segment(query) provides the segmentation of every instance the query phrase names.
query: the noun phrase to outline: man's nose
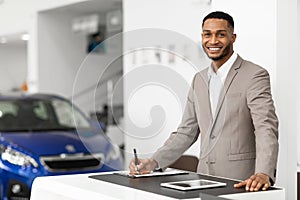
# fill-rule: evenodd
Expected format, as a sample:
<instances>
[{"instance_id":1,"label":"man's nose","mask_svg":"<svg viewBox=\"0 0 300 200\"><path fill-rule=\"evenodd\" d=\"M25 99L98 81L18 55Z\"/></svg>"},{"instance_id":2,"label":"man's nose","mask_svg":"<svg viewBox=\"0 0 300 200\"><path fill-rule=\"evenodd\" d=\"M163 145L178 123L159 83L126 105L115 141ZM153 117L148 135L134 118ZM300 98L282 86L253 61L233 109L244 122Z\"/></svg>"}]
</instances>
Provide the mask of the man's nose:
<instances>
[{"instance_id":1,"label":"man's nose","mask_svg":"<svg viewBox=\"0 0 300 200\"><path fill-rule=\"evenodd\" d=\"M211 36L210 42L211 44L215 44L219 42L217 37L215 36L217 35L212 35L212 38Z\"/></svg>"}]
</instances>

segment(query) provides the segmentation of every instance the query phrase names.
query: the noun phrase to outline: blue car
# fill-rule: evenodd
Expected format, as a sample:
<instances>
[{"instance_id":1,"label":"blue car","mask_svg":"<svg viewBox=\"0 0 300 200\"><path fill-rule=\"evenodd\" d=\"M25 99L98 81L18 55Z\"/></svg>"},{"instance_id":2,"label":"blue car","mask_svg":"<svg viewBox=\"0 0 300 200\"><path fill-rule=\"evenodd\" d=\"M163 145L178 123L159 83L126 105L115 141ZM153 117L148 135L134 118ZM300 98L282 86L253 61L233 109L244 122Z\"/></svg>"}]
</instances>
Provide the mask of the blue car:
<instances>
[{"instance_id":1,"label":"blue car","mask_svg":"<svg viewBox=\"0 0 300 200\"><path fill-rule=\"evenodd\" d=\"M34 179L39 176L46 176L110 171L123 169L123 160L119 148L111 143L109 139L103 132L100 124L90 120L76 107L68 100L55 95L39 94L32 94L30 95L0 95L0 199L29 199L32 184Z\"/></svg>"}]
</instances>

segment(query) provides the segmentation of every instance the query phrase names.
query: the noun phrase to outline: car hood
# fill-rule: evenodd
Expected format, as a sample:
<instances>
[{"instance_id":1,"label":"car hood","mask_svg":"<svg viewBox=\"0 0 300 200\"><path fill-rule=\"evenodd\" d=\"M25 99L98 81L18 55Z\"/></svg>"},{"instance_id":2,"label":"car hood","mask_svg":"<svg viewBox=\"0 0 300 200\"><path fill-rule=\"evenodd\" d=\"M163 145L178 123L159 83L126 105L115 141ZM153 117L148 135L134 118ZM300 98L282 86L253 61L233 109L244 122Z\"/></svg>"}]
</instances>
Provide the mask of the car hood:
<instances>
[{"instance_id":1,"label":"car hood","mask_svg":"<svg viewBox=\"0 0 300 200\"><path fill-rule=\"evenodd\" d=\"M94 153L105 152L108 147L110 143L106 137L99 133L96 133L89 131L77 133L76 131L72 132L68 131L53 131L49 132L34 132L2 133L0 139L5 141L16 148L20 148L24 150L40 156L51 155L58 155L63 153L67 154L80 153Z\"/></svg>"}]
</instances>

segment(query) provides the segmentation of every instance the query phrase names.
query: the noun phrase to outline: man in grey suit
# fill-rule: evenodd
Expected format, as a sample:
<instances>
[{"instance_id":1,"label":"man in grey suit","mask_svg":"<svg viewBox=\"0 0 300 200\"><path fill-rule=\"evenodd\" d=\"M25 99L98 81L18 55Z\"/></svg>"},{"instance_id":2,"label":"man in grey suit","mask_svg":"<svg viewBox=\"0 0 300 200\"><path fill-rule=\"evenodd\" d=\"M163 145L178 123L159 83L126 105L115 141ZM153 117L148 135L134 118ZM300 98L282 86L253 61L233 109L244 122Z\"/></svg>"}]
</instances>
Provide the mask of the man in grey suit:
<instances>
[{"instance_id":1,"label":"man in grey suit","mask_svg":"<svg viewBox=\"0 0 300 200\"><path fill-rule=\"evenodd\" d=\"M211 66L197 73L194 78L188 95L186 107L180 124L176 132L172 134L162 147L158 149L151 158L140 159L137 166L132 160L129 166L130 171L136 172L150 171L158 167L165 168L174 162L201 136L201 148L197 172L241 180L235 187L245 187L247 191L265 190L274 183L275 179L278 151L278 121L273 103L270 86L270 80L268 72L258 65L242 59L233 49L233 44L237 38L234 32L234 22L231 16L226 13L217 11L209 14L203 19L202 30L202 46L207 55L212 61Z\"/></svg>"}]
</instances>

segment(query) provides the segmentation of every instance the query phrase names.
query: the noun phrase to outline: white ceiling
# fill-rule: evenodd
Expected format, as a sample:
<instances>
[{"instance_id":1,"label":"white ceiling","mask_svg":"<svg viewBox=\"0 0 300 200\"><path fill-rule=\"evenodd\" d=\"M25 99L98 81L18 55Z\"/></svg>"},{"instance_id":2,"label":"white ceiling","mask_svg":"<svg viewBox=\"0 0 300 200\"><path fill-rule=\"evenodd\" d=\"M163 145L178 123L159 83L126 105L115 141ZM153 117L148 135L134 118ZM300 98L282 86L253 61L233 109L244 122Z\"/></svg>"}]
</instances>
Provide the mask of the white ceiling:
<instances>
[{"instance_id":1,"label":"white ceiling","mask_svg":"<svg viewBox=\"0 0 300 200\"><path fill-rule=\"evenodd\" d=\"M109 11L122 9L122 0L87 0L85 1L65 6L51 9L42 12L44 12L54 14L59 13L70 14L81 15L93 13L105 13ZM0 43L1 46L6 45L26 45L27 41L21 40L21 38L24 33L24 32L21 33L17 33L9 35L0 36L0 40L1 42L1 37L5 37L7 41L5 45Z\"/></svg>"},{"instance_id":2,"label":"white ceiling","mask_svg":"<svg viewBox=\"0 0 300 200\"><path fill-rule=\"evenodd\" d=\"M80 14L78 15L83 14L96 13L94 12L101 13L101 12L104 13L112 10L121 9L122 7L122 0L89 0L82 2L57 8L46 11L46 12L50 12L53 14L57 13L61 13Z\"/></svg>"},{"instance_id":3,"label":"white ceiling","mask_svg":"<svg viewBox=\"0 0 300 200\"><path fill-rule=\"evenodd\" d=\"M1 46L8 45L26 45L27 43L27 41L22 40L22 35L26 33L24 32L20 32L22 33L17 33L8 35L0 36L0 44ZM6 43L2 44L1 41L3 37L6 41Z\"/></svg>"}]
</instances>

